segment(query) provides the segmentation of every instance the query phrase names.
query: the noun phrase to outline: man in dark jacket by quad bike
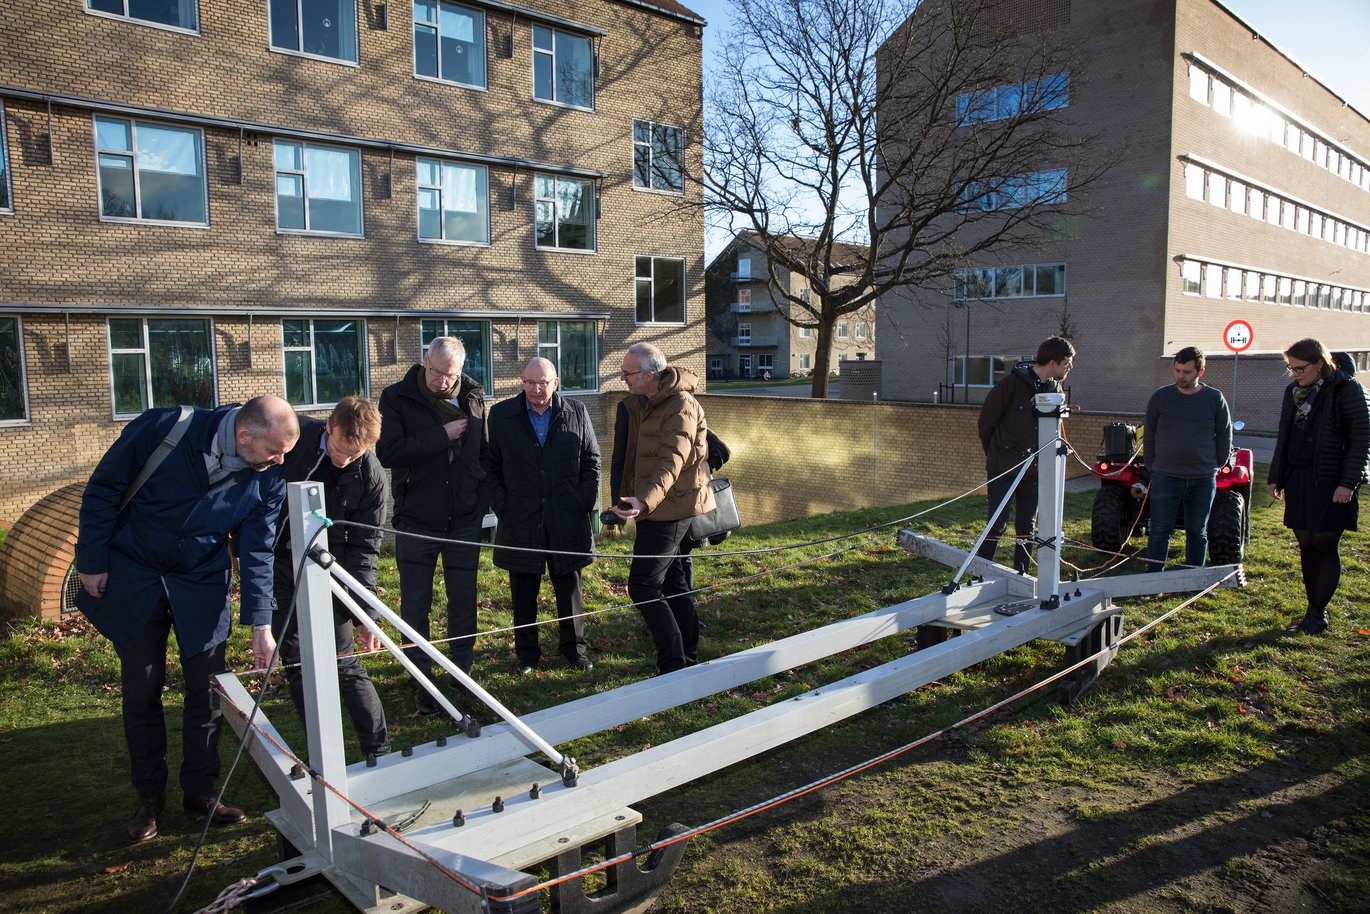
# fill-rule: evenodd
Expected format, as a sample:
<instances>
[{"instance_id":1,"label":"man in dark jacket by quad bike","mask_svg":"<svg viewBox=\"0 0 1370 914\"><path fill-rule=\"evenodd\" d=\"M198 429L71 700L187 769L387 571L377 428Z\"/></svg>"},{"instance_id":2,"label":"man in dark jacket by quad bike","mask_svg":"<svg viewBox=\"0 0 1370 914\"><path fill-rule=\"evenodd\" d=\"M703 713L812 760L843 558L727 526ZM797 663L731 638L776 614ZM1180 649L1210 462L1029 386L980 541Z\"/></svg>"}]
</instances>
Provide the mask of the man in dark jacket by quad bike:
<instances>
[{"instance_id":1,"label":"man in dark jacket by quad bike","mask_svg":"<svg viewBox=\"0 0 1370 914\"><path fill-rule=\"evenodd\" d=\"M996 512L1013 482L1016 468L1037 449L1037 419L1033 407L1034 398L1038 393L1059 392L1073 365L1074 346L1065 338L1053 336L1041 343L1034 362L1021 362L995 385L983 403L978 419L978 432L986 457L988 500L989 531L977 553L979 557L993 561L1000 535L1006 530L1010 508L1014 509L1016 542L1013 552L1013 567L1020 572L1027 572L1030 562L1030 551L1026 541L1032 536L1038 501L1037 476L1030 468L1016 490L1013 505Z\"/></svg>"}]
</instances>

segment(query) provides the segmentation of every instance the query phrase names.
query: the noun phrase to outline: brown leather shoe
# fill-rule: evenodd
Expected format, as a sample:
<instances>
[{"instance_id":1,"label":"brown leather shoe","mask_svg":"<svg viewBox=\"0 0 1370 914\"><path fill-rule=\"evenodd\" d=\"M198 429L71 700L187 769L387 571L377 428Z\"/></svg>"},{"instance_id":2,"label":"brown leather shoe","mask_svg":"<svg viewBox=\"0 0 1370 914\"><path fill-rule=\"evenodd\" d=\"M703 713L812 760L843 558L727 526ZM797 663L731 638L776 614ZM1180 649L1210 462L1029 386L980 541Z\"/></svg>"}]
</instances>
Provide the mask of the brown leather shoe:
<instances>
[{"instance_id":1,"label":"brown leather shoe","mask_svg":"<svg viewBox=\"0 0 1370 914\"><path fill-rule=\"evenodd\" d=\"M158 832L158 818L164 806L164 801L161 797L156 799L140 799L135 809L134 814L128 825L128 833L133 842L141 842L157 836Z\"/></svg>"},{"instance_id":2,"label":"brown leather shoe","mask_svg":"<svg viewBox=\"0 0 1370 914\"><path fill-rule=\"evenodd\" d=\"M225 825L238 823L246 820L246 816L242 809L217 802L215 796L186 796L183 801L183 807L186 812L197 818L202 819L209 816L213 825Z\"/></svg>"}]
</instances>

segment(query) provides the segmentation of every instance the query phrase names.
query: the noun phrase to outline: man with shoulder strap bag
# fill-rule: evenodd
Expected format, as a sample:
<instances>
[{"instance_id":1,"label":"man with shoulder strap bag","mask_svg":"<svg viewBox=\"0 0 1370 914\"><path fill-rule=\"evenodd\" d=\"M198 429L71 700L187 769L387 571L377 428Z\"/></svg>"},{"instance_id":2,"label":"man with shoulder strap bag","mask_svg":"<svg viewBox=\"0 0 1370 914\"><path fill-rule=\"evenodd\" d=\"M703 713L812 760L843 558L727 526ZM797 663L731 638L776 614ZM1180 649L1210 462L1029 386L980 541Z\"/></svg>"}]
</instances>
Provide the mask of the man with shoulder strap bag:
<instances>
[{"instance_id":1,"label":"man with shoulder strap bag","mask_svg":"<svg viewBox=\"0 0 1370 914\"><path fill-rule=\"evenodd\" d=\"M184 810L219 825L243 821L244 812L215 799L220 713L212 704L211 678L225 669L225 643L229 634L231 562L227 547L229 531L240 530L241 621L253 625L252 651L259 668L268 664L276 646L269 626L276 606L272 593L272 540L285 485L278 466L299 435L295 410L280 397L260 397L239 406L192 410L187 422L184 408L151 409L129 423L95 468L83 494L76 566L82 586L76 605L113 644L121 662L123 722L138 803L127 832L137 842L157 836L167 777L166 732L162 703L168 637L175 629L184 677L183 758L180 773Z\"/></svg>"}]
</instances>

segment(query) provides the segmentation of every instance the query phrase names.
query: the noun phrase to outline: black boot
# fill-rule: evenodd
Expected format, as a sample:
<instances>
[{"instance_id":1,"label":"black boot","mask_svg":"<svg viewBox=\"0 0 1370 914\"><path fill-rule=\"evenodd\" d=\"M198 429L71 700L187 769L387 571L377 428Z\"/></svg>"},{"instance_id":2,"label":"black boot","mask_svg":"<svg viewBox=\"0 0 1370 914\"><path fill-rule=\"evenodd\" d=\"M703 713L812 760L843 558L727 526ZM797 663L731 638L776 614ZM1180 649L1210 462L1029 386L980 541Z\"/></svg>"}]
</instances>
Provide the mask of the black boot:
<instances>
[{"instance_id":1,"label":"black boot","mask_svg":"<svg viewBox=\"0 0 1370 914\"><path fill-rule=\"evenodd\" d=\"M1329 622L1325 608L1317 610L1309 607L1304 618L1298 625L1298 631L1311 635L1320 634L1328 628Z\"/></svg>"}]
</instances>

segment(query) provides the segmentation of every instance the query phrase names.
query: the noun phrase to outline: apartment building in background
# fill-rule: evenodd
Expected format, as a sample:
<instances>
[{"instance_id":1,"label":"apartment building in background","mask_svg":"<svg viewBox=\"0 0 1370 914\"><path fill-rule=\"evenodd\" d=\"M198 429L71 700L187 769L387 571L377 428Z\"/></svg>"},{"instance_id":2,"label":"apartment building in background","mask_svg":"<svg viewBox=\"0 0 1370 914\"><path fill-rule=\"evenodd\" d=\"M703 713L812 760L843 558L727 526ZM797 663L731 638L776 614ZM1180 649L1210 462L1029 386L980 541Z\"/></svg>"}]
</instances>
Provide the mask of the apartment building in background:
<instances>
[{"instance_id":1,"label":"apartment building in background","mask_svg":"<svg viewBox=\"0 0 1370 914\"><path fill-rule=\"evenodd\" d=\"M527 2L328 0L34 0L10 5L0 48L0 491L0 525L64 483L82 481L127 420L149 407L185 403L207 407L273 392L318 415L352 391L376 396L420 358L422 345L440 333L465 339L468 371L493 400L516 394L524 361L541 354L558 364L564 393L586 398L600 426L622 389L616 366L627 344L650 339L703 375L703 225L699 218L662 219L690 194L682 175L700 167L703 19L673 0L531 0Z\"/></svg>"},{"instance_id":2,"label":"apartment building in background","mask_svg":"<svg viewBox=\"0 0 1370 914\"><path fill-rule=\"evenodd\" d=\"M765 251L751 232L741 232L710 262L705 271L708 378L713 379L778 378L808 375L815 369L818 329L794 326L781 315L791 312L792 305L779 294L772 294ZM840 317L834 330L830 369L839 372L843 361L875 359L875 304ZM782 269L779 282L785 293L808 302L811 290L805 276ZM841 244L835 253L852 255L843 259L854 262L867 256L863 247ZM804 239L794 238L792 243L801 247L812 244ZM846 264L832 264L833 272L840 275Z\"/></svg>"},{"instance_id":3,"label":"apartment building in background","mask_svg":"<svg viewBox=\"0 0 1370 914\"><path fill-rule=\"evenodd\" d=\"M1317 61L1299 62L1279 49L1279 37L1261 34L1216 0L998 0L1000 14L1070 44L1078 64L1058 79L1065 94L1060 114L1098 139L1090 148L1118 162L1081 195L1089 214L1030 244L965 263L952 288L940 293L910 291L882 298L879 317L882 337L896 325L884 344L882 398L927 401L951 385L958 401L978 402L1018 357L1031 356L1039 340L1066 327L1080 351L1070 379L1073 400L1086 408L1140 413L1153 389L1171 382L1172 355L1191 344L1210 354L1207 381L1221 389L1250 429L1274 429L1284 377L1280 352L1296 339L1314 335L1332 348L1351 352L1363 371L1370 353L1370 120L1315 76ZM983 86L963 102L967 118L993 119L998 100L1011 106L1017 86ZM1248 349L1235 359L1225 346L1225 329L1242 320L1253 329Z\"/></svg>"}]
</instances>

